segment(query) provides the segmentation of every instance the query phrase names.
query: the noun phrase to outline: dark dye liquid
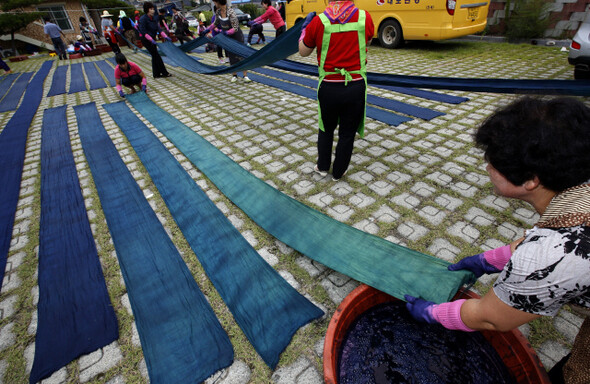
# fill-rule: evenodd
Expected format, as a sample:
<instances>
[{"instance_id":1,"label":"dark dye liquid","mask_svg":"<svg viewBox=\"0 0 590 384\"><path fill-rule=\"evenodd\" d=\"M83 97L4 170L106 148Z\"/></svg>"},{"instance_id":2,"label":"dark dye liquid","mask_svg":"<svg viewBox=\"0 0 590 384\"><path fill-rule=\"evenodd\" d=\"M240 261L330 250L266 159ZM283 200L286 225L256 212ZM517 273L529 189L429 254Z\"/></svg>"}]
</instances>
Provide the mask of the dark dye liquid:
<instances>
[{"instance_id":1,"label":"dark dye liquid","mask_svg":"<svg viewBox=\"0 0 590 384\"><path fill-rule=\"evenodd\" d=\"M403 302L392 302L373 307L361 315L353 324L342 344L339 368L339 384L362 384L417 383L434 384L438 383L453 384L492 384L515 383L497 352L479 332L450 331L439 325L424 324L416 322L407 311Z\"/></svg>"}]
</instances>

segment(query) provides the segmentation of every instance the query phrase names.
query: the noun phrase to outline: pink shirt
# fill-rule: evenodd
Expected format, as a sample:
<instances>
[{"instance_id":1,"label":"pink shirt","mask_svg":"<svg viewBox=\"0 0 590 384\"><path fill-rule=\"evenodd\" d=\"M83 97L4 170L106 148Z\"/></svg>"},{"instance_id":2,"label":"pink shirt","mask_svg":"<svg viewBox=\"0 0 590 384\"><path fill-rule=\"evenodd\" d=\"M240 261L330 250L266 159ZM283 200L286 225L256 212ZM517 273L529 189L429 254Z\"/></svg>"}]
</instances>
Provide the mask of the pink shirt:
<instances>
[{"instance_id":1,"label":"pink shirt","mask_svg":"<svg viewBox=\"0 0 590 384\"><path fill-rule=\"evenodd\" d=\"M128 61L128 71L121 70L119 65L116 66L115 71L115 77L116 79L120 79L123 77L129 77L135 75L139 75L142 71L138 65L130 61Z\"/></svg>"},{"instance_id":2,"label":"pink shirt","mask_svg":"<svg viewBox=\"0 0 590 384\"><path fill-rule=\"evenodd\" d=\"M286 24L280 15L280 14L276 9L270 6L269 6L264 14L255 19L255 23L261 24L268 20L272 23L274 28L277 29Z\"/></svg>"}]
</instances>

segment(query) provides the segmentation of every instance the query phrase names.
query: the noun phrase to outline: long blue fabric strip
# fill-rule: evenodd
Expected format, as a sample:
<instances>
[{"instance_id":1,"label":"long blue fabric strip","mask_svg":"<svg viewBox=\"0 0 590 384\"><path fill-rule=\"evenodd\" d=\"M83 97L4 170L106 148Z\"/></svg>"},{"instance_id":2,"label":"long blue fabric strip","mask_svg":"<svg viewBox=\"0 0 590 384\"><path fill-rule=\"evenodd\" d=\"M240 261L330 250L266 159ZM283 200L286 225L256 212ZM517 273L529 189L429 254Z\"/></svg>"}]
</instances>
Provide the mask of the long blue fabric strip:
<instances>
[{"instance_id":1,"label":"long blue fabric strip","mask_svg":"<svg viewBox=\"0 0 590 384\"><path fill-rule=\"evenodd\" d=\"M526 93L557 95L567 95L590 96L590 82L570 80L531 80L497 79L459 78L412 76L398 75L368 72L367 80L370 85L386 85L404 87L459 90L468 91L517 94ZM247 59L229 67L214 67L199 63L195 64L189 62L190 58L182 50L190 51L203 42L204 37L183 45L182 49L169 42L157 45L163 52L182 67L193 72L214 75L252 69L266 65L274 65L278 68L284 69L275 64L298 51L298 40L301 28L299 23L292 27L268 45L257 51L221 34L217 35L210 41ZM308 71L299 71L304 74L314 75L311 65Z\"/></svg>"},{"instance_id":2,"label":"long blue fabric strip","mask_svg":"<svg viewBox=\"0 0 590 384\"><path fill-rule=\"evenodd\" d=\"M3 281L8 253L10 245L16 209L18 201L25 155L26 142L29 128L43 96L43 83L50 70L53 61L46 61L39 69L27 88L21 105L13 115L0 134L0 253L0 281Z\"/></svg>"},{"instance_id":3,"label":"long blue fabric strip","mask_svg":"<svg viewBox=\"0 0 590 384\"><path fill-rule=\"evenodd\" d=\"M472 273L465 271L448 272L447 262L392 243L373 235L365 233L329 217L280 192L241 167L196 133L150 101L143 92L127 96L133 106L156 127L235 204L262 228L278 239L307 256L337 271L399 298L406 294L436 302L449 301L463 284L472 280Z\"/></svg>"},{"instance_id":4,"label":"long blue fabric strip","mask_svg":"<svg viewBox=\"0 0 590 384\"><path fill-rule=\"evenodd\" d=\"M295 84L257 75L250 73L249 78L254 81L299 95L313 100L317 100L317 91L313 89L305 87ZM370 106L366 106L366 116L373 119L383 122L387 124L396 126L400 124L412 120L410 118Z\"/></svg>"},{"instance_id":5,"label":"long blue fabric strip","mask_svg":"<svg viewBox=\"0 0 590 384\"><path fill-rule=\"evenodd\" d=\"M70 66L70 85L69 94L80 92L86 90L86 85L81 63L77 63Z\"/></svg>"},{"instance_id":6,"label":"long blue fabric strip","mask_svg":"<svg viewBox=\"0 0 590 384\"><path fill-rule=\"evenodd\" d=\"M173 156L141 120L129 108L124 102L102 105L126 135L162 196L179 227L237 322L264 361L273 369L279 361L279 355L289 343L295 331L310 321L323 315L322 311L295 290L269 265L262 258L192 179ZM158 120L164 125L173 122Z\"/></svg>"},{"instance_id":7,"label":"long blue fabric strip","mask_svg":"<svg viewBox=\"0 0 590 384\"><path fill-rule=\"evenodd\" d=\"M16 109L29 82L33 75L33 72L29 72L27 73L23 73L14 83L4 98L0 102L0 112L4 112L14 110Z\"/></svg>"},{"instance_id":8,"label":"long blue fabric strip","mask_svg":"<svg viewBox=\"0 0 590 384\"><path fill-rule=\"evenodd\" d=\"M382 108L420 118L426 120L430 120L439 116L444 115L444 113L426 108L416 106L397 101L397 100L388 99L369 94L367 97L367 103L378 106ZM253 71L259 73L269 76L277 77L280 79L295 83L315 89L317 89L317 79L310 79L270 69L263 68L259 68Z\"/></svg>"},{"instance_id":9,"label":"long blue fabric strip","mask_svg":"<svg viewBox=\"0 0 590 384\"><path fill-rule=\"evenodd\" d=\"M34 360L29 381L33 384L50 375L81 355L92 352L109 344L118 339L118 323L110 301L86 211L70 143L66 114L67 105L45 110L42 128L41 157L41 213L40 217L38 282L39 286L38 323L36 335Z\"/></svg>"},{"instance_id":10,"label":"long blue fabric strip","mask_svg":"<svg viewBox=\"0 0 590 384\"><path fill-rule=\"evenodd\" d=\"M109 65L106 60L100 60L102 61L97 61L95 62L96 64L108 80L110 86L115 86L116 84L115 78L114 75L114 68Z\"/></svg>"},{"instance_id":11,"label":"long blue fabric strip","mask_svg":"<svg viewBox=\"0 0 590 384\"><path fill-rule=\"evenodd\" d=\"M229 366L233 360L233 350L229 339L180 255L124 163L104 128L94 103L74 107L84 152L88 161L116 250L135 319L150 377L151 383L199 383L219 369Z\"/></svg>"},{"instance_id":12,"label":"long blue fabric strip","mask_svg":"<svg viewBox=\"0 0 590 384\"><path fill-rule=\"evenodd\" d=\"M90 90L100 89L101 88L105 88L106 84L93 62L83 62L84 69L90 85Z\"/></svg>"},{"instance_id":13,"label":"long blue fabric strip","mask_svg":"<svg viewBox=\"0 0 590 384\"><path fill-rule=\"evenodd\" d=\"M6 94L12 85L13 83L20 74L21 73L12 73L5 76L0 84L0 99L2 99Z\"/></svg>"},{"instance_id":14,"label":"long blue fabric strip","mask_svg":"<svg viewBox=\"0 0 590 384\"><path fill-rule=\"evenodd\" d=\"M53 75L52 84L50 89L47 95L49 97L66 93L66 79L68 67L67 65L63 65L57 67Z\"/></svg>"}]
</instances>

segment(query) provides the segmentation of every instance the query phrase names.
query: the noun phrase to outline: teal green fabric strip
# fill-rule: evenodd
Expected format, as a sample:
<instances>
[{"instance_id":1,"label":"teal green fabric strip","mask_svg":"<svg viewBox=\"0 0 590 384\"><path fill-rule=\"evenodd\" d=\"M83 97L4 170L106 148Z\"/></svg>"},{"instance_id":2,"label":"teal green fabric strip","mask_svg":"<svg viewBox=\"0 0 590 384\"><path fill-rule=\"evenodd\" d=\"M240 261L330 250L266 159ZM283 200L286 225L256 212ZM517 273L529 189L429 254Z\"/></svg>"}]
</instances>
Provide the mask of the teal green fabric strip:
<instances>
[{"instance_id":1,"label":"teal green fabric strip","mask_svg":"<svg viewBox=\"0 0 590 384\"><path fill-rule=\"evenodd\" d=\"M235 204L260 226L275 237L298 251L328 267L401 299L405 293L439 303L450 300L461 286L471 280L472 274L466 271L448 272L447 262L392 243L339 222L285 195L249 173L188 127L157 106L143 93L137 93L127 97L133 106L156 127Z\"/></svg>"},{"instance_id":2,"label":"teal green fabric strip","mask_svg":"<svg viewBox=\"0 0 590 384\"><path fill-rule=\"evenodd\" d=\"M104 128L94 102L74 107L83 149L89 165L116 250L136 323L151 383L173 384L200 383L218 370L229 366L233 360L233 350L229 339L182 258L124 163Z\"/></svg>"},{"instance_id":3,"label":"teal green fabric strip","mask_svg":"<svg viewBox=\"0 0 590 384\"><path fill-rule=\"evenodd\" d=\"M102 105L126 135L170 210L171 214L240 327L265 362L274 369L278 362L280 353L285 349L298 329L312 320L321 316L323 312L288 284L256 251L192 179L174 157L148 128L124 102ZM164 112L149 101L143 106L157 113ZM160 127L174 123L173 119L161 123Z\"/></svg>"}]
</instances>

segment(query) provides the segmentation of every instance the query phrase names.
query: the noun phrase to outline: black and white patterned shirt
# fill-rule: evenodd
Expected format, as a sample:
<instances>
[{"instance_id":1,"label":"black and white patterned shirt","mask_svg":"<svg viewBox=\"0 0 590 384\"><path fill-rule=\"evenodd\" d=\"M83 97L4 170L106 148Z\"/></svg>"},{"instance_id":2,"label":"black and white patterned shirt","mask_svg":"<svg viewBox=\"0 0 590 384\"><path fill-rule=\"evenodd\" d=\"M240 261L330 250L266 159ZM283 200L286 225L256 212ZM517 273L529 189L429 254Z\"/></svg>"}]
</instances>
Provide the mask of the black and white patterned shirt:
<instances>
[{"instance_id":1,"label":"black and white patterned shirt","mask_svg":"<svg viewBox=\"0 0 590 384\"><path fill-rule=\"evenodd\" d=\"M590 309L590 226L578 226L569 228L534 228L526 232L525 240L517 248L495 283L493 288L496 295L503 302L517 309L533 314L554 316L562 306L567 303L576 304Z\"/></svg>"}]
</instances>

